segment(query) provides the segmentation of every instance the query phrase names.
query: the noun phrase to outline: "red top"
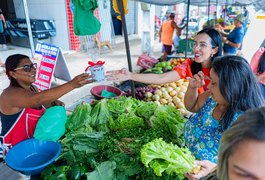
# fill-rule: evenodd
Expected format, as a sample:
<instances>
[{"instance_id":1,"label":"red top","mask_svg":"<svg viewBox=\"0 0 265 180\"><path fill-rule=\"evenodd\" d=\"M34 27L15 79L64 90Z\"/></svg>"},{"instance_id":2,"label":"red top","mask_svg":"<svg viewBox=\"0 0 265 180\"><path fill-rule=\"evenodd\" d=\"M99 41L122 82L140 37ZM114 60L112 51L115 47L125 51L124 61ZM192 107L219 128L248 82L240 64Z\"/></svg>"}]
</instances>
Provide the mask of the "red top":
<instances>
[{"instance_id":1,"label":"red top","mask_svg":"<svg viewBox=\"0 0 265 180\"><path fill-rule=\"evenodd\" d=\"M188 59L181 64L174 67L174 70L177 71L180 77L180 78L185 79L188 77L193 77L192 71L191 70L191 66L194 61L195 60ZM198 91L200 93L204 92L204 91L208 90L208 86L210 82L211 81L207 79L206 81L205 79L205 85L199 88ZM205 76L209 76L210 74L210 68L202 68L202 72L203 72Z\"/></svg>"},{"instance_id":2,"label":"red top","mask_svg":"<svg viewBox=\"0 0 265 180\"><path fill-rule=\"evenodd\" d=\"M45 110L44 106L40 109L26 108L23 109L17 119L9 130L3 137L3 141L4 149L6 149L6 147L10 147L9 148L22 141L26 139L31 138L33 137L36 126L37 123L39 119L43 114Z\"/></svg>"}]
</instances>

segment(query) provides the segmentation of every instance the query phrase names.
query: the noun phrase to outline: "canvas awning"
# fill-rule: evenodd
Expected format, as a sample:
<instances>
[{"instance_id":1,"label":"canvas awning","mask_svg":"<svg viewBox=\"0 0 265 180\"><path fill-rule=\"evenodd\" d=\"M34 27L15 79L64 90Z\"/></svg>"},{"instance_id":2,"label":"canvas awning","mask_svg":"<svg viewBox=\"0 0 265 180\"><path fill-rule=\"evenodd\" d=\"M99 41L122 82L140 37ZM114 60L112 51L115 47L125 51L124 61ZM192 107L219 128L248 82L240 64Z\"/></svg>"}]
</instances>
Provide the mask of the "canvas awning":
<instances>
[{"instance_id":1,"label":"canvas awning","mask_svg":"<svg viewBox=\"0 0 265 180\"><path fill-rule=\"evenodd\" d=\"M134 1L138 1L151 4L164 6L165 5L174 5L182 3L188 4L196 6L208 6L209 2L208 0L190 0L190 2L187 1L189 0L136 0ZM237 5L242 6L246 5L250 5L254 3L254 1L259 1L257 0L210 0L210 4L213 5L217 5L215 4L222 5L233 5L233 6Z\"/></svg>"}]
</instances>

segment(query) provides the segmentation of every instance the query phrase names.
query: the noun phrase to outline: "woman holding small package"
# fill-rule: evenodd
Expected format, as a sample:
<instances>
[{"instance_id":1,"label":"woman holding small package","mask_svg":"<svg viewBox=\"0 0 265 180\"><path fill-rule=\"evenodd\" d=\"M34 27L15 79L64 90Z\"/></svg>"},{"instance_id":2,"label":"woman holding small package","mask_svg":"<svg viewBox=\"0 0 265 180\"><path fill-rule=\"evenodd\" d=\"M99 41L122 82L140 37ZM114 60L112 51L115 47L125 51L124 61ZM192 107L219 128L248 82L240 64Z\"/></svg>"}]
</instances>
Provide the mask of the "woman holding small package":
<instances>
[{"instance_id":1,"label":"woman holding small package","mask_svg":"<svg viewBox=\"0 0 265 180\"><path fill-rule=\"evenodd\" d=\"M0 138L2 145L8 147L13 146L19 142L28 138L33 137L34 131L37 123L39 119L43 114L45 112L45 108L55 105L64 105L63 102L56 100L65 94L75 89L83 86L91 82L87 79L91 77L91 76L85 73L81 74L77 76L72 80L62 85L46 90L39 92L36 86L33 85L36 79L36 72L37 64L32 62L29 57L21 54L15 54L8 57L5 63L5 68L6 74L10 81L10 85L4 90L0 96L0 112L2 127Z\"/></svg>"}]
</instances>

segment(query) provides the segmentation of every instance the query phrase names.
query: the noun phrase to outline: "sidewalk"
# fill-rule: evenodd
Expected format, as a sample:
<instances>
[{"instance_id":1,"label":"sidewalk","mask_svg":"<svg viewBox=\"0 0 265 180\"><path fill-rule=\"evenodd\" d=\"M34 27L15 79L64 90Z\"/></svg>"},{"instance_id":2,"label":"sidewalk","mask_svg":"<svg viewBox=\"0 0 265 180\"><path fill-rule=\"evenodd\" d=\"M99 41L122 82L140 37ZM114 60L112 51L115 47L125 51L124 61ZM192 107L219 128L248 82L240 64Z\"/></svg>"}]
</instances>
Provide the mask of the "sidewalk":
<instances>
[{"instance_id":1,"label":"sidewalk","mask_svg":"<svg viewBox=\"0 0 265 180\"><path fill-rule=\"evenodd\" d=\"M124 67L128 68L126 51L124 42L123 37L119 37L116 41L116 44L112 47L112 51L104 47L101 50L98 59L105 61L105 71L112 70L120 69ZM87 62L90 60L89 53L84 52L68 51L63 52L67 65L72 78L79 74L83 73L85 68L87 67ZM90 95L90 89L94 86L100 84L112 84L112 82L106 82L93 83L72 91L60 98L66 105L67 108L71 107L72 105L84 100ZM141 53L141 41L138 37L131 36L131 39L129 36L130 44L130 48L131 60L134 73L135 72L139 71L140 67L136 65L138 57ZM7 59L5 58L12 54L19 53L27 55L31 58L31 53L30 49L13 46L8 46L8 50L0 51L0 58ZM9 81L6 76L2 68L0 66L0 93L9 85ZM154 49L154 57L156 58L160 57L161 53L161 44L157 42ZM55 79L52 83L52 87L65 83L66 82L59 79Z\"/></svg>"}]
</instances>

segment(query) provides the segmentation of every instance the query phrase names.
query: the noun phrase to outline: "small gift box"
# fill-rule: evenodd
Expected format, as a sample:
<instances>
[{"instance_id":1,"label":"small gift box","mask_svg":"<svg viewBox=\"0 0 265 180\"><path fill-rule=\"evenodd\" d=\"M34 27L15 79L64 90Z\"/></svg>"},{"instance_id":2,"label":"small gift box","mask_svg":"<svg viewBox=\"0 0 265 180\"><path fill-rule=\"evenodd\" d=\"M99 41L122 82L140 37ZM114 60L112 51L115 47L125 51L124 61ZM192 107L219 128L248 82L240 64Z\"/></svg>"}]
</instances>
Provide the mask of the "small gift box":
<instances>
[{"instance_id":1,"label":"small gift box","mask_svg":"<svg viewBox=\"0 0 265 180\"><path fill-rule=\"evenodd\" d=\"M88 73L92 75L93 79L93 80L98 81L96 82L103 81L105 78L105 74L104 65L105 61L96 61L98 62L89 61L88 64L89 66L84 70Z\"/></svg>"}]
</instances>

